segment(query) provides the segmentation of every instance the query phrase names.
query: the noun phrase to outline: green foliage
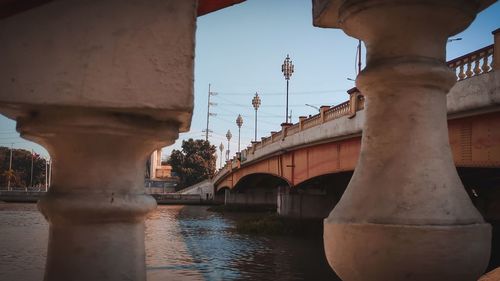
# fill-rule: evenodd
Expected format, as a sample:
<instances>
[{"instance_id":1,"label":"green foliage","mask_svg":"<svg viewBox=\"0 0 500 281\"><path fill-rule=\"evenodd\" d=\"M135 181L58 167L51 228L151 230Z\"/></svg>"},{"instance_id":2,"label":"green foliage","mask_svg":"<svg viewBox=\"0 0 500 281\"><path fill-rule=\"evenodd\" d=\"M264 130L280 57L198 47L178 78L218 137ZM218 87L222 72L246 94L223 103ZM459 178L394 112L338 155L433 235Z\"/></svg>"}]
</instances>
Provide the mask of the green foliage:
<instances>
[{"instance_id":1,"label":"green foliage","mask_svg":"<svg viewBox=\"0 0 500 281\"><path fill-rule=\"evenodd\" d=\"M176 173L180 180L179 188L182 188L190 186L213 176L215 172L216 158L216 147L209 142L204 140L197 140L189 139L188 141L184 140L182 144L182 151L177 150L173 150L167 163L172 166L172 172Z\"/></svg>"},{"instance_id":2,"label":"green foliage","mask_svg":"<svg viewBox=\"0 0 500 281\"><path fill-rule=\"evenodd\" d=\"M0 186L5 187L9 178L11 181L11 186L21 187L30 186L31 168L31 162L33 157L33 184L34 186L45 183L45 166L46 160L41 157L37 154L31 154L31 152L23 149L13 149L12 162L12 170L9 170L10 152L10 148L4 147L0 147Z\"/></svg>"},{"instance_id":3,"label":"green foliage","mask_svg":"<svg viewBox=\"0 0 500 281\"><path fill-rule=\"evenodd\" d=\"M247 234L292 236L315 237L320 237L323 231L322 226L322 220L304 219L297 219L281 217L276 214L267 214L248 218L243 220L237 221L236 230L240 233Z\"/></svg>"}]
</instances>

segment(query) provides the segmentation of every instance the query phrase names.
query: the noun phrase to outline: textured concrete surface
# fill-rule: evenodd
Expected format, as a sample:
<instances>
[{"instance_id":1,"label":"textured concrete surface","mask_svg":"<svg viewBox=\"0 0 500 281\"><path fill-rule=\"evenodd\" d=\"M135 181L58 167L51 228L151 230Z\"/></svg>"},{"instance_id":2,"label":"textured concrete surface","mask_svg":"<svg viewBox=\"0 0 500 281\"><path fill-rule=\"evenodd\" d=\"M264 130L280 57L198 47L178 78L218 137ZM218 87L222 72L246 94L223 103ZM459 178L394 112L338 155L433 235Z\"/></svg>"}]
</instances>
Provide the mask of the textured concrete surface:
<instances>
[{"instance_id":1,"label":"textured concrete surface","mask_svg":"<svg viewBox=\"0 0 500 281\"><path fill-rule=\"evenodd\" d=\"M466 28L473 20L478 10L477 2L472 0L414 1L391 0L382 2L367 0L363 1L344 1L337 11L339 27L347 34L364 41L367 49L367 64L356 80L356 86L365 97L365 120L359 161L349 184L341 199L324 223L324 241L326 256L331 266L344 281L454 280L468 281L477 279L486 268L490 254L491 228L476 210L465 191L454 166L448 137L446 95L456 82L456 78L445 63L446 39Z\"/></svg>"},{"instance_id":2,"label":"textured concrete surface","mask_svg":"<svg viewBox=\"0 0 500 281\"><path fill-rule=\"evenodd\" d=\"M500 268L497 268L483 275L478 281L499 281L500 279Z\"/></svg>"},{"instance_id":3,"label":"textured concrete surface","mask_svg":"<svg viewBox=\"0 0 500 281\"><path fill-rule=\"evenodd\" d=\"M14 119L25 112L50 106L89 107L115 112L147 115L154 119L172 121L180 124L181 132L189 129L193 105L194 48L196 21L196 1L156 0L141 3L130 0L114 0L94 1L54 1L0 21L0 52L1 67L0 72L0 101L3 113Z\"/></svg>"}]
</instances>

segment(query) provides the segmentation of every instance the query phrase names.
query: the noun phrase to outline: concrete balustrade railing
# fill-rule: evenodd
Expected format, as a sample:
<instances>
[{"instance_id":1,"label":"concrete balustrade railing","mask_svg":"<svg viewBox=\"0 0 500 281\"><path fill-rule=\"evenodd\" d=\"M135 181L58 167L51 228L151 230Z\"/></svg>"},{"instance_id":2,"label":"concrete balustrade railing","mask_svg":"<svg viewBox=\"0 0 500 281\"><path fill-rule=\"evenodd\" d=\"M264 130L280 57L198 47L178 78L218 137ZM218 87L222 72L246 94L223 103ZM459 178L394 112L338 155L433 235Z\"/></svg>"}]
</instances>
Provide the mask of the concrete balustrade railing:
<instances>
[{"instance_id":1,"label":"concrete balustrade railing","mask_svg":"<svg viewBox=\"0 0 500 281\"><path fill-rule=\"evenodd\" d=\"M492 71L500 68L500 28L492 32L494 36L494 44L490 45L457 58L447 62L447 64L456 74L458 82L459 81Z\"/></svg>"},{"instance_id":2,"label":"concrete balustrade railing","mask_svg":"<svg viewBox=\"0 0 500 281\"><path fill-rule=\"evenodd\" d=\"M475 76L492 71L493 67L494 57L494 44L488 46L452 60L448 62L448 66L455 71L458 81L459 81Z\"/></svg>"}]
</instances>

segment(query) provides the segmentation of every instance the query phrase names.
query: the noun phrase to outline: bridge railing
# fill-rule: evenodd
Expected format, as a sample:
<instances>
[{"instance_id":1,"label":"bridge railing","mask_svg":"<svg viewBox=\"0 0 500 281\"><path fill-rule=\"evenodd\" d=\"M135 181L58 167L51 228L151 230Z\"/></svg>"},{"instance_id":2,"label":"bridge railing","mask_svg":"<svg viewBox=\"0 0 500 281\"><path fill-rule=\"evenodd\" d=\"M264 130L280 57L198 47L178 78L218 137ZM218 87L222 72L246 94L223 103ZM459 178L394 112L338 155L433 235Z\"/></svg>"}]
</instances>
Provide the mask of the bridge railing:
<instances>
[{"instance_id":1,"label":"bridge railing","mask_svg":"<svg viewBox=\"0 0 500 281\"><path fill-rule=\"evenodd\" d=\"M300 132L300 123L297 123L287 128L286 129L286 136L289 136L297 133Z\"/></svg>"},{"instance_id":2,"label":"bridge railing","mask_svg":"<svg viewBox=\"0 0 500 281\"><path fill-rule=\"evenodd\" d=\"M324 120L327 121L333 120L349 114L351 111L351 101L347 101L335 106L334 106L324 112ZM358 110L360 109L355 108Z\"/></svg>"},{"instance_id":3,"label":"bridge railing","mask_svg":"<svg viewBox=\"0 0 500 281\"><path fill-rule=\"evenodd\" d=\"M467 54L452 60L448 62L448 66L455 71L458 81L459 81L475 76L492 71L494 62L494 44L492 44L483 48Z\"/></svg>"},{"instance_id":4,"label":"bridge railing","mask_svg":"<svg viewBox=\"0 0 500 281\"><path fill-rule=\"evenodd\" d=\"M320 125L323 123L337 119L346 116L354 116L356 111L363 110L364 106L364 99L357 89L355 88L348 91L348 92L351 97L349 100L333 107L327 106L322 106L319 114L307 117L303 116L299 117L300 121L294 124L282 124L282 130L278 132L271 132L271 136L266 137L262 137L260 142L256 142L252 143L252 147L243 150L241 155L245 156L249 153L253 153L257 150L276 142L281 141L288 137L303 131Z\"/></svg>"},{"instance_id":5,"label":"bridge railing","mask_svg":"<svg viewBox=\"0 0 500 281\"><path fill-rule=\"evenodd\" d=\"M354 117L356 112L364 109L364 98L356 88L348 90L351 99L340 104L331 107L327 106L322 106L319 114L307 117L300 117L300 122L293 124L286 124L282 125L282 130L278 132L272 132L271 136L262 138L260 142L253 142L249 148L242 150L241 155L241 162L245 161L248 154L253 154L257 150L277 142L285 140L285 138L320 125L346 116L350 118ZM495 43L447 62L448 66L455 71L458 81L473 77L496 70L500 69L500 28L493 32ZM225 167L217 173L221 175L231 171L233 166L230 160ZM239 161L235 157L233 161Z\"/></svg>"}]
</instances>

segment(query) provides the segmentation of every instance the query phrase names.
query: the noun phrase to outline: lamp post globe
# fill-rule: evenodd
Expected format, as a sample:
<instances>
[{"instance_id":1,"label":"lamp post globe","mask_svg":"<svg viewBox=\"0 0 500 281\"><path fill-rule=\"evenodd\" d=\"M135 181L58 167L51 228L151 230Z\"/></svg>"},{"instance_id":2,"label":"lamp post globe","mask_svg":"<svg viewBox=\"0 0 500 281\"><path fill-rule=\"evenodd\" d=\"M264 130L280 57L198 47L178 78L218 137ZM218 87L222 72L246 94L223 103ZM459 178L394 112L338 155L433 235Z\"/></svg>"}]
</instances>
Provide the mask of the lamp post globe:
<instances>
[{"instance_id":1,"label":"lamp post globe","mask_svg":"<svg viewBox=\"0 0 500 281\"><path fill-rule=\"evenodd\" d=\"M241 127L243 124L243 119L241 115L242 114L239 114L236 120L236 123L238 127L238 153L240 153L240 141L241 131Z\"/></svg>"},{"instance_id":2,"label":"lamp post globe","mask_svg":"<svg viewBox=\"0 0 500 281\"><path fill-rule=\"evenodd\" d=\"M286 91L286 106L285 119L285 123L289 123L288 103L289 89L289 81L291 77L294 72L294 66L288 54L284 61L282 65L282 69L281 69L284 76L287 84Z\"/></svg>"},{"instance_id":3,"label":"lamp post globe","mask_svg":"<svg viewBox=\"0 0 500 281\"><path fill-rule=\"evenodd\" d=\"M255 136L254 141L257 141L257 114L258 108L259 108L261 104L261 100L257 92L256 91L254 98L252 100L252 104L255 110Z\"/></svg>"},{"instance_id":4,"label":"lamp post globe","mask_svg":"<svg viewBox=\"0 0 500 281\"><path fill-rule=\"evenodd\" d=\"M223 154L222 153L224 149L224 146L222 142L221 142L219 146L220 154L220 168L222 168L222 162L223 156L222 156Z\"/></svg>"},{"instance_id":5,"label":"lamp post globe","mask_svg":"<svg viewBox=\"0 0 500 281\"><path fill-rule=\"evenodd\" d=\"M230 141L232 137L231 131L229 129L226 134L226 137L228 141L227 152L227 160L229 160L230 150Z\"/></svg>"}]
</instances>

